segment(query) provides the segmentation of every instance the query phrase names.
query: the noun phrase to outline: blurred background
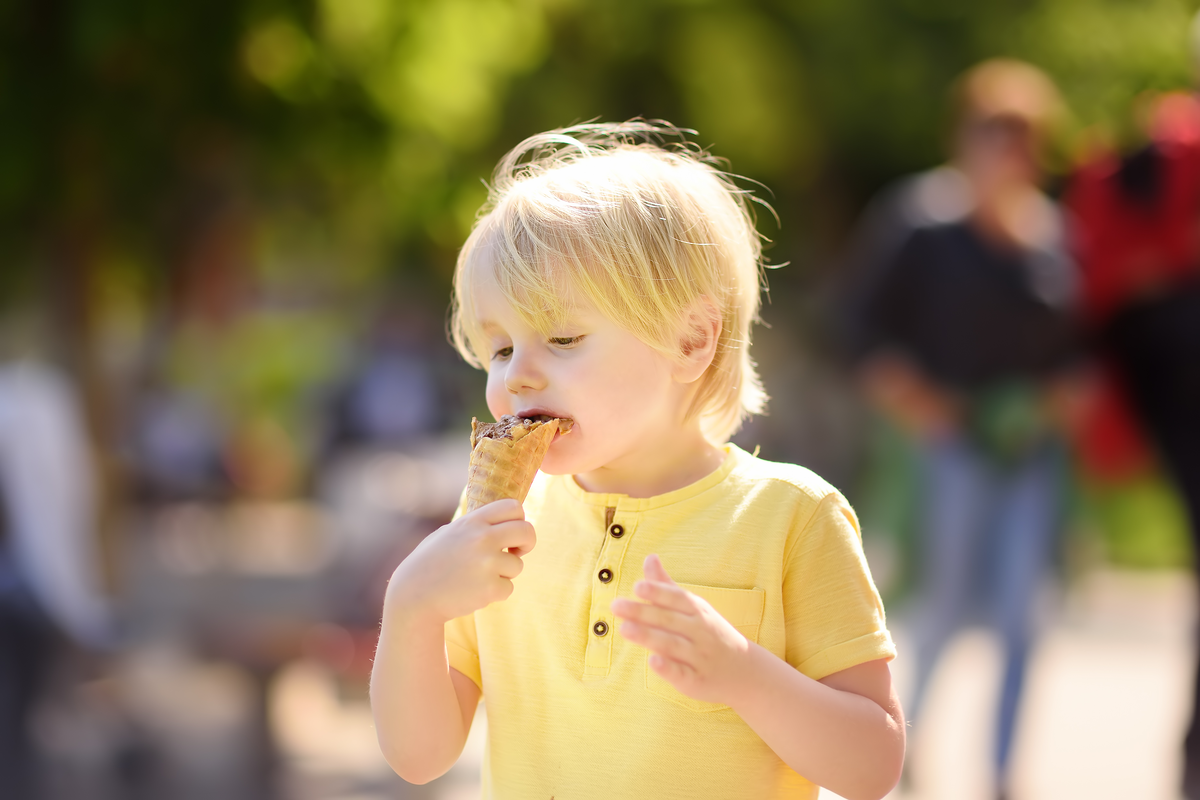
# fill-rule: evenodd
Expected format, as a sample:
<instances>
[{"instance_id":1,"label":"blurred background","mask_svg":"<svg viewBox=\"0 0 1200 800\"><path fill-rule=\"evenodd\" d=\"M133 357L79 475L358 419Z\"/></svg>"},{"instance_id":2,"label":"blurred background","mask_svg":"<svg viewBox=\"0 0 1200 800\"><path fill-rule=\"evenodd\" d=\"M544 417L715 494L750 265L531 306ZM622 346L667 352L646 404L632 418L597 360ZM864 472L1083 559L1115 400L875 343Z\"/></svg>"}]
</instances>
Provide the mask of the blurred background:
<instances>
[{"instance_id":1,"label":"blurred background","mask_svg":"<svg viewBox=\"0 0 1200 800\"><path fill-rule=\"evenodd\" d=\"M966 68L999 55L1035 63L1058 85L1065 109L1046 145L1044 189L1057 198L1097 152L1131 153L1145 142L1147 98L1194 85L1188 35L1192 0L807 0L613 0L601 4L567 0L44 0L0 4L0 482L6 521L0 536L0 602L6 602L0 712L22 721L1 739L0 782L30 780L27 797L79 800L130 798L441 798L477 796L479 730L459 767L429 787L406 787L379 758L365 693L385 581L404 554L451 516L465 476L470 416L487 417L482 379L451 350L444 332L452 269L497 158L528 134L587 120L664 119L688 129L776 210L760 214L770 289L755 347L771 405L734 440L766 458L808 465L852 499L902 653L894 667L903 689L913 681L903 646L913 627L920 507L913 440L870 400L838 335L842 278L867 203L899 178L943 164L953 148L950 85ZM1015 747L1012 797L1175 798L1192 685L1193 561L1185 507L1149 444L1112 448L1098 425L1069 439L1068 478L1057 490L1067 518L1057 538ZM905 797L990 797L989 716L1002 659L986 628L967 628L936 672Z\"/></svg>"}]
</instances>

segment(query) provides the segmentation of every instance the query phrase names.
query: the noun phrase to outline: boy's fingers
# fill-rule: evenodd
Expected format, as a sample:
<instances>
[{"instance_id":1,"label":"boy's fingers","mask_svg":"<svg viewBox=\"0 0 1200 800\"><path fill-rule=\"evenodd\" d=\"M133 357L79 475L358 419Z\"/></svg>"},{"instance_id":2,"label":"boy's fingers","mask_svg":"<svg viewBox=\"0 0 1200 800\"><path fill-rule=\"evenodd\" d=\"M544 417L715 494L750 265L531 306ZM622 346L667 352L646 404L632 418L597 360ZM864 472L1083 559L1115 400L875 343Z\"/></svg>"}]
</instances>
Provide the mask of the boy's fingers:
<instances>
[{"instance_id":1,"label":"boy's fingers","mask_svg":"<svg viewBox=\"0 0 1200 800\"><path fill-rule=\"evenodd\" d=\"M510 551L508 552L501 552L498 556L498 574L502 577L508 579L516 578L523 571L523 560L518 556Z\"/></svg>"},{"instance_id":2,"label":"boy's fingers","mask_svg":"<svg viewBox=\"0 0 1200 800\"><path fill-rule=\"evenodd\" d=\"M687 625L691 618L679 612L659 606L636 602L627 598L618 598L611 603L612 611L619 617L649 626L671 631L690 639L685 632Z\"/></svg>"},{"instance_id":3,"label":"boy's fingers","mask_svg":"<svg viewBox=\"0 0 1200 800\"><path fill-rule=\"evenodd\" d=\"M687 656L691 651L691 642L680 635L661 629L630 621L625 621L619 628L621 635L631 641L644 647L652 652L680 662L687 663Z\"/></svg>"},{"instance_id":4,"label":"boy's fingers","mask_svg":"<svg viewBox=\"0 0 1200 800\"><path fill-rule=\"evenodd\" d=\"M657 554L649 554L644 561L644 573L647 579L667 583L674 585L675 583L663 566L660 559Z\"/></svg>"},{"instance_id":5,"label":"boy's fingers","mask_svg":"<svg viewBox=\"0 0 1200 800\"><path fill-rule=\"evenodd\" d=\"M536 543L536 534L532 524L521 520L511 520L493 526L490 531L491 545L499 549L505 549L516 555L524 555L531 551Z\"/></svg>"},{"instance_id":6,"label":"boy's fingers","mask_svg":"<svg viewBox=\"0 0 1200 800\"><path fill-rule=\"evenodd\" d=\"M696 613L695 605L692 601L690 593L677 585L649 580L635 582L634 589L635 594L648 602L683 614L692 615Z\"/></svg>"},{"instance_id":7,"label":"boy's fingers","mask_svg":"<svg viewBox=\"0 0 1200 800\"><path fill-rule=\"evenodd\" d=\"M515 587L511 579L503 578L497 578L494 585L493 598L493 602L507 599L513 592Z\"/></svg>"},{"instance_id":8,"label":"boy's fingers","mask_svg":"<svg viewBox=\"0 0 1200 800\"><path fill-rule=\"evenodd\" d=\"M659 675L671 682L675 683L685 678L689 672L695 672L691 667L681 662L666 658L658 654L651 654L648 658L651 666Z\"/></svg>"},{"instance_id":9,"label":"boy's fingers","mask_svg":"<svg viewBox=\"0 0 1200 800\"><path fill-rule=\"evenodd\" d=\"M523 505L515 499L507 498L487 504L472 512L471 515L476 515L484 521L490 524L496 524L514 520L525 520Z\"/></svg>"}]
</instances>

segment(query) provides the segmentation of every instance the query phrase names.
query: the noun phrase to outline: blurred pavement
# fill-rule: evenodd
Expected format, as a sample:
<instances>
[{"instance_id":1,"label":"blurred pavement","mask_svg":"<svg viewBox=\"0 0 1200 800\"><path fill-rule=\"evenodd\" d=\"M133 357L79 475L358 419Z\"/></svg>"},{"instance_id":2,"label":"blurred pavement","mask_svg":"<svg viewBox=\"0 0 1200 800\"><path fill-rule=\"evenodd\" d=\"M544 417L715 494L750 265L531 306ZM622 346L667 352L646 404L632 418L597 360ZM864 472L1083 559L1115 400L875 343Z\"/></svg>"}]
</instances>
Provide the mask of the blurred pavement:
<instances>
[{"instance_id":1,"label":"blurred pavement","mask_svg":"<svg viewBox=\"0 0 1200 800\"><path fill-rule=\"evenodd\" d=\"M1193 579L1186 573L1099 571L1080 578L1058 602L1032 662L1014 751L1013 800L1126 800L1178 800L1176 786L1181 767L1180 749L1190 691L1194 620ZM912 793L892 795L905 800L989 800L992 708L1001 669L996 641L982 631L964 635L947 653L930 694L921 734L910 736ZM900 657L894 667L902 692L906 685L905 662ZM903 654L904 632L901 621L896 638Z\"/></svg>"}]
</instances>

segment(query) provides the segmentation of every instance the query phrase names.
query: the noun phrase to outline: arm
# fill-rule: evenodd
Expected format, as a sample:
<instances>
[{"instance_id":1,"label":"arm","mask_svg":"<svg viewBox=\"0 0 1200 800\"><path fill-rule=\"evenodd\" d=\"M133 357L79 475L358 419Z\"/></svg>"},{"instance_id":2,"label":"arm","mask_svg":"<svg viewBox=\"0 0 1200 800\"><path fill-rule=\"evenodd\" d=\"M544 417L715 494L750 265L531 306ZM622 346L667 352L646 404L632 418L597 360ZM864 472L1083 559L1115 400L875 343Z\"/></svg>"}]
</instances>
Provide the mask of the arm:
<instances>
[{"instance_id":1,"label":"arm","mask_svg":"<svg viewBox=\"0 0 1200 800\"><path fill-rule=\"evenodd\" d=\"M695 698L729 705L791 768L815 783L853 800L877 800L887 794L899 779L905 747L904 720L885 661L871 661L815 681L742 635L703 600L682 589L669 577L655 555L646 559L646 579L634 587L643 604L623 597L613 601L613 612L624 619L619 632L626 638L651 650L650 666L683 693Z\"/></svg>"},{"instance_id":2,"label":"arm","mask_svg":"<svg viewBox=\"0 0 1200 800\"><path fill-rule=\"evenodd\" d=\"M505 500L479 508L431 534L396 569L386 591L380 637L371 676L371 704L379 742L386 760L401 777L412 783L425 783L445 773L461 754L481 693L472 680L448 665L444 635L446 622L508 597L513 589L512 581L522 570L521 557L534 547L535 535L518 502Z\"/></svg>"},{"instance_id":3,"label":"arm","mask_svg":"<svg viewBox=\"0 0 1200 800\"><path fill-rule=\"evenodd\" d=\"M1096 364L1075 366L1056 375L1046 382L1042 397L1044 412L1055 430L1074 445L1083 435L1088 421L1097 413L1097 408L1103 397L1102 393L1105 389L1104 376Z\"/></svg>"},{"instance_id":4,"label":"arm","mask_svg":"<svg viewBox=\"0 0 1200 800\"><path fill-rule=\"evenodd\" d=\"M730 705L788 765L810 780L851 800L880 798L889 793L899 780L905 752L905 723L886 660L866 662L815 681L760 646L750 643L743 689Z\"/></svg>"},{"instance_id":5,"label":"arm","mask_svg":"<svg viewBox=\"0 0 1200 800\"><path fill-rule=\"evenodd\" d=\"M859 382L868 401L895 425L921 441L936 439L957 429L962 415L961 401L951 393L941 388L925 376L911 360L894 351L882 351L867 357L858 370Z\"/></svg>"},{"instance_id":6,"label":"arm","mask_svg":"<svg viewBox=\"0 0 1200 800\"><path fill-rule=\"evenodd\" d=\"M424 784L444 774L456 761L465 743L481 693L471 679L448 666L442 625L412 618L402 612L389 615L386 610L371 677L370 696L378 739L385 758L395 771L409 783Z\"/></svg>"}]
</instances>

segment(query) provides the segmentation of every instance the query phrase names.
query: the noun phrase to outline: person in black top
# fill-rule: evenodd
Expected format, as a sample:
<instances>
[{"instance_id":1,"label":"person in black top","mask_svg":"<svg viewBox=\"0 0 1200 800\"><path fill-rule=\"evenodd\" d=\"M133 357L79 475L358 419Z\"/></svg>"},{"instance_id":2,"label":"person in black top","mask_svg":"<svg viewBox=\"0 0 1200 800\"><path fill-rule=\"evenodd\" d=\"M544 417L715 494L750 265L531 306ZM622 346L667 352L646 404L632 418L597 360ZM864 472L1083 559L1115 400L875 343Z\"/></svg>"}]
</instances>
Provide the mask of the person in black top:
<instances>
[{"instance_id":1,"label":"person in black top","mask_svg":"<svg viewBox=\"0 0 1200 800\"><path fill-rule=\"evenodd\" d=\"M1052 82L1036 68L1020 62L1000 60L980 64L960 79L952 163L906 180L882 194L868 211L857 240L846 298L844 333L868 400L915 440L922 470L921 557L917 575L916 676L914 692L905 705L917 726L929 679L941 651L974 610L983 612L1004 641L1005 661L997 724L995 761L997 797L1004 797L1016 715L1034 630L1034 601L1051 562L1062 515L1063 445L1055 419L1077 351L1075 315L1076 271L1066 251L1062 216L1040 187L1040 150L1060 102Z\"/></svg>"}]
</instances>

